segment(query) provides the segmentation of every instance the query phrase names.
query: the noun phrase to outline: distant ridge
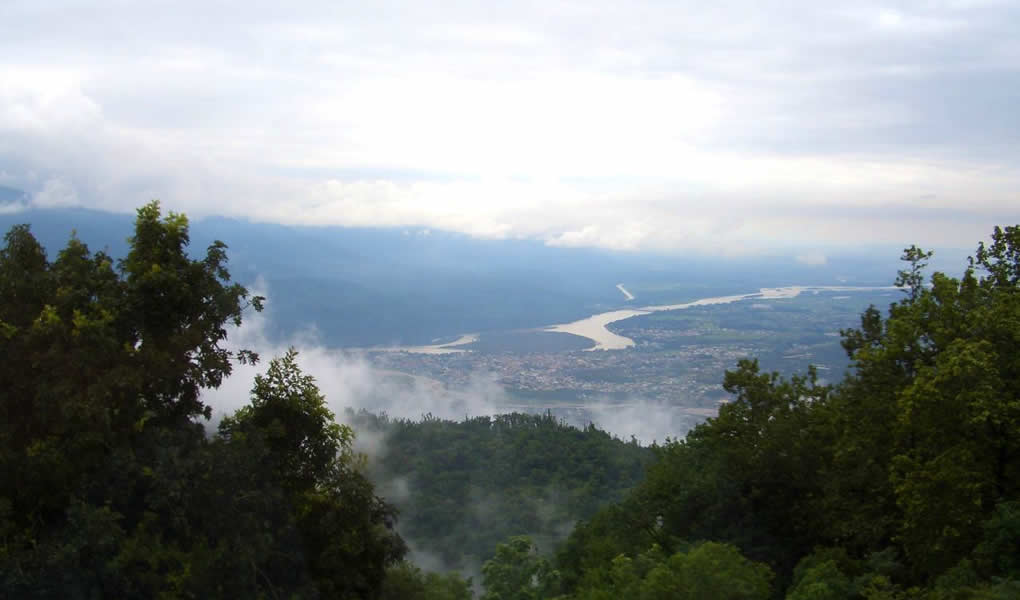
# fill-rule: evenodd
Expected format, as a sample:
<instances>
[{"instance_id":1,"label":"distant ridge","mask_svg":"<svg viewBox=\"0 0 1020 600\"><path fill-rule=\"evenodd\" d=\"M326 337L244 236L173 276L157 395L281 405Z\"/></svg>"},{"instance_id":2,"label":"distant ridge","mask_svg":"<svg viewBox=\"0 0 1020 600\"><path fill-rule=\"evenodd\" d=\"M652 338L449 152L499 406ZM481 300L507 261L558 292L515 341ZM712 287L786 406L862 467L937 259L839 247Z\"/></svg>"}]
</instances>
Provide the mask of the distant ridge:
<instances>
[{"instance_id":1,"label":"distant ridge","mask_svg":"<svg viewBox=\"0 0 1020 600\"><path fill-rule=\"evenodd\" d=\"M888 273L898 267L897 260L831 253L825 266L804 266L787 255L747 256L733 259L705 256L610 252L606 250L551 247L536 239L485 240L432 229L430 235L415 235L405 228L370 228L293 226L211 216L191 219L189 252L200 253L215 239L227 243L231 277L247 286L259 285L267 298L267 336L284 341L299 331L314 331L322 343L330 347L418 346L466 332L511 331L544 327L552 323L569 323L634 301L628 294L647 306L666 305L703 298L745 293L750 289L791 285L831 285L849 273L855 284L889 285ZM21 190L0 187L0 202L24 202L0 211L0 229L5 233L13 224L28 223L35 238L52 254L65 246L72 231L93 250L105 250L114 260L125 255L134 217L130 212L114 213L79 207L34 208Z\"/></svg>"}]
</instances>

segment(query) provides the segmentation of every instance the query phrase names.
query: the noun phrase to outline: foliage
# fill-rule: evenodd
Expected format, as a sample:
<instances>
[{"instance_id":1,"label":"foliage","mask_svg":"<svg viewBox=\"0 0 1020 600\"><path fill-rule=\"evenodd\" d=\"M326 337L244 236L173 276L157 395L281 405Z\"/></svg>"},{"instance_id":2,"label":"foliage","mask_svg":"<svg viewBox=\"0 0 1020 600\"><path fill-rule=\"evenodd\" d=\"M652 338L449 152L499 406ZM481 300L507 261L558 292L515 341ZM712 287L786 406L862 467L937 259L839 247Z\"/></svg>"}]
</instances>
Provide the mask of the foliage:
<instances>
[{"instance_id":1,"label":"foliage","mask_svg":"<svg viewBox=\"0 0 1020 600\"><path fill-rule=\"evenodd\" d=\"M426 573L409 562L404 561L391 566L388 570L384 581L380 598L384 600L471 600L473 596L471 588L471 579L465 580L455 573L442 574L434 573Z\"/></svg>"},{"instance_id":2,"label":"foliage","mask_svg":"<svg viewBox=\"0 0 1020 600\"><path fill-rule=\"evenodd\" d=\"M477 569L499 543L513 536L528 535L544 550L566 535L576 519L587 517L619 498L640 480L645 468L653 458L653 451L636 443L622 441L593 426L578 430L547 415L512 414L471 418L458 422L429 417L415 421L349 412L347 420L367 435L384 435L386 451L370 465L370 474L383 491L393 491L392 500L401 513L401 532L420 549L438 555L450 568ZM401 482L403 490L393 489L393 482Z\"/></svg>"},{"instance_id":3,"label":"foliage","mask_svg":"<svg viewBox=\"0 0 1020 600\"><path fill-rule=\"evenodd\" d=\"M580 600L610 598L630 598L650 600L718 598L732 600L765 600L770 596L773 573L766 565L749 561L732 545L708 542L669 556L657 545L633 559L621 554L612 560L607 572L590 572L572 597Z\"/></svg>"},{"instance_id":4,"label":"foliage","mask_svg":"<svg viewBox=\"0 0 1020 600\"><path fill-rule=\"evenodd\" d=\"M710 539L735 545L751 559L769 563L788 598L918 598L1007 597L1017 589L1017 505L1020 495L1020 337L1020 226L994 230L990 245L981 244L960 280L936 272L925 281L924 270L931 253L912 246L903 253L907 266L897 280L906 294L884 314L873 306L862 314L860 327L841 332L853 369L838 385L820 385L814 372L788 379L760 372L756 361L742 361L726 375L725 387L734 397L715 417L663 448L645 480L621 502L579 525L556 557L566 592L573 593L619 569L622 557L635 557L654 543L668 553L684 548L688 540Z\"/></svg>"},{"instance_id":5,"label":"foliage","mask_svg":"<svg viewBox=\"0 0 1020 600\"><path fill-rule=\"evenodd\" d=\"M533 542L527 536L518 536L510 539L507 543L497 545L495 555L482 566L482 573L485 590L482 600L535 600L549 596L558 584L558 573L552 569L547 560L538 554Z\"/></svg>"},{"instance_id":6,"label":"foliage","mask_svg":"<svg viewBox=\"0 0 1020 600\"><path fill-rule=\"evenodd\" d=\"M485 598L743 598L935 600L1015 598L1020 592L1020 288L1020 226L994 229L990 244L980 244L961 279L924 272L931 253L911 246L897 282L906 294L885 313L871 306L842 338L853 369L836 385L822 384L814 370L788 378L761 371L757 360L742 360L723 380L732 400L685 437L650 449L615 439L593 427L577 430L546 416L519 415L415 422L352 414L361 430L384 433L389 450L371 467L378 482L407 481L414 493L400 497L409 534L455 565L495 553L482 567ZM253 385L250 404L224 420L214 436L197 420L210 414L200 395L230 375L232 360L257 361L254 353L226 349L227 325L240 323L245 308L261 309L262 300L230 281L224 244L214 242L198 260L188 257L188 221L151 203L139 210L128 254L117 263L72 238L52 263L26 225L10 229L0 254L0 503L0 590L9 597L110 597L470 598L470 583L455 575L426 574L404 562L405 544L394 532L395 510L379 498L352 447L353 430L336 423L312 377L301 373L294 350L274 360ZM558 537L577 517L583 520L550 560L535 548Z\"/></svg>"},{"instance_id":7,"label":"foliage","mask_svg":"<svg viewBox=\"0 0 1020 600\"><path fill-rule=\"evenodd\" d=\"M219 425L219 433L226 439L246 439L254 435L261 435L266 451L267 469L275 479L286 483L288 488L299 489L313 488L322 483L342 461L352 461L350 446L354 436L350 428L336 423L312 377L302 374L297 364L297 353L292 347L284 357L272 361L265 375L256 375L250 404L239 409L235 415L224 418Z\"/></svg>"},{"instance_id":8,"label":"foliage","mask_svg":"<svg viewBox=\"0 0 1020 600\"><path fill-rule=\"evenodd\" d=\"M259 357L248 351L232 352L223 346L229 324L240 324L245 308L261 309L263 300L230 281L224 244L215 241L197 261L187 256L188 222L181 214L162 217L157 202L139 209L129 253L117 266L102 252L93 254L73 237L52 263L26 226L13 227L0 254L0 404L0 588L6 597L123 598L186 597L376 597L387 566L403 556L403 542L392 532L393 513L359 471L351 449L352 432L335 424L311 378L300 373L294 352L274 361L252 390L252 404L225 421L221 435L209 437L197 419L211 413L201 400L201 389L218 386L230 373L232 361L253 362Z\"/></svg>"}]
</instances>

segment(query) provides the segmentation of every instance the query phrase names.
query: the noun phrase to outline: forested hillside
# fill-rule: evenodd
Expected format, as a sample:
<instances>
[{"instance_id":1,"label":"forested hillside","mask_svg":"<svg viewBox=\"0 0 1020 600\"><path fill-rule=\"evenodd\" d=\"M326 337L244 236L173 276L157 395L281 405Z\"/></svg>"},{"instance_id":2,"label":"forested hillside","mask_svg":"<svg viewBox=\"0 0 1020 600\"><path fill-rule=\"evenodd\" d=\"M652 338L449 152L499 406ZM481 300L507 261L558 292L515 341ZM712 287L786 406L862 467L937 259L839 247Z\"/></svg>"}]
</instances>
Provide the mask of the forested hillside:
<instances>
[{"instance_id":1,"label":"forested hillside","mask_svg":"<svg viewBox=\"0 0 1020 600\"><path fill-rule=\"evenodd\" d=\"M116 261L73 238L52 260L25 225L9 230L0 254L0 587L3 597L87 598L104 597L470 598L473 588L457 574L427 573L404 560L408 547L396 529L399 506L407 539L456 566L480 560L483 599L553 598L667 598L936 600L1020 598L1020 226L994 230L991 243L979 245L962 278L924 272L930 254L911 246L897 282L905 292L886 312L873 307L862 313L859 327L841 332L853 368L838 384L822 385L813 370L789 379L761 371L755 360L743 360L724 378L731 400L684 438L649 449L615 439L593 427L578 431L547 416L520 415L411 422L362 413L349 416L365 436L380 436L386 449L369 461L354 452L355 430L336 422L313 378L301 371L295 351L272 359L251 389L250 402L209 433L200 390L218 386L237 363L259 361L252 352L226 350L227 330L264 302L230 279L225 245L216 241L198 258L188 257L189 221L152 203L140 209L126 256ZM553 541L579 519L562 545Z\"/></svg>"},{"instance_id":2,"label":"forested hillside","mask_svg":"<svg viewBox=\"0 0 1020 600\"><path fill-rule=\"evenodd\" d=\"M926 281L923 270L929 254L913 246L903 254L907 266L896 282L905 287L905 297L884 313L873 307L862 315L860 328L843 331L843 343L855 369L835 386L818 385L814 371L788 380L760 371L755 360L742 361L724 382L734 399L685 438L667 445L641 484L621 503L579 526L556 556L560 590L575 598L641 597L820 598L1020 598L1020 252L1020 227L996 228L990 245L981 244L961 280L935 273Z\"/></svg>"},{"instance_id":3,"label":"forested hillside","mask_svg":"<svg viewBox=\"0 0 1020 600\"><path fill-rule=\"evenodd\" d=\"M581 430L556 420L552 415L510 414L469 418L456 422L427 416L419 422L361 413L347 415L357 433L383 436L384 450L370 465L368 474L399 510L401 533L420 551L433 555L446 568L475 571L493 552L498 543L510 537L527 534L548 551L571 531L575 521L593 516L599 508L619 500L640 481L653 458L653 449L622 441L593 426Z\"/></svg>"}]
</instances>

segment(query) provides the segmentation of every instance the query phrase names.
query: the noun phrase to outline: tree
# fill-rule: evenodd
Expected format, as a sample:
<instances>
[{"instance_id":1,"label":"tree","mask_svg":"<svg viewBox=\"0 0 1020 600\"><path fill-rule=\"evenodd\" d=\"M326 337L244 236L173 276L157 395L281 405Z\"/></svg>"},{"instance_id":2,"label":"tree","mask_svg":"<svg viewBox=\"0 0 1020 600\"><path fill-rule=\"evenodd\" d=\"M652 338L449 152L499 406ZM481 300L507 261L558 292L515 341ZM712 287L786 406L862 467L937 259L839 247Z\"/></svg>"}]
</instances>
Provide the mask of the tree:
<instances>
[{"instance_id":1,"label":"tree","mask_svg":"<svg viewBox=\"0 0 1020 600\"><path fill-rule=\"evenodd\" d=\"M499 544L493 557L484 563L482 569L483 583L485 590L481 600L535 600L550 596L558 584L558 573L554 571L546 560L538 554L531 540L525 536L515 536L503 544Z\"/></svg>"},{"instance_id":2,"label":"tree","mask_svg":"<svg viewBox=\"0 0 1020 600\"><path fill-rule=\"evenodd\" d=\"M292 348L283 357L272 360L265 375L256 375L250 403L222 420L219 426L220 435L227 439L241 437L260 436L265 448L268 473L290 490L310 489L325 484L337 469L344 468L355 459L351 447L354 435L350 427L336 423L334 414L330 411L312 376L303 374L297 363L298 352Z\"/></svg>"},{"instance_id":3,"label":"tree","mask_svg":"<svg viewBox=\"0 0 1020 600\"><path fill-rule=\"evenodd\" d=\"M773 573L766 565L749 561L732 545L710 542L706 542L668 556L656 545L632 559L622 554L613 559L607 569L594 569L589 572L573 597L582 600L622 598L635 598L641 600L698 600L704 598L718 598L726 600L765 600L770 596Z\"/></svg>"},{"instance_id":4,"label":"tree","mask_svg":"<svg viewBox=\"0 0 1020 600\"><path fill-rule=\"evenodd\" d=\"M593 426L579 430L550 415L512 414L466 418L458 422L427 416L418 422L349 411L344 419L358 432L386 438L386 452L368 464L370 477L379 482L403 481L415 493L395 495L393 502L400 511L402 533L415 540L418 549L438 556L448 567L475 572L498 544L518 535L527 535L544 546L566 535L564 524L592 516L599 508L619 499L642 478L643 468L654 457L651 449L619 440Z\"/></svg>"},{"instance_id":5,"label":"tree","mask_svg":"<svg viewBox=\"0 0 1020 600\"><path fill-rule=\"evenodd\" d=\"M233 353L222 347L227 322L239 323L245 308L261 309L262 298L250 297L242 285L230 284L223 243L210 245L203 260L192 260L184 253L188 242L187 219L173 213L161 219L158 202L139 209L130 254L114 268L112 258L101 252L94 254L74 236L52 263L25 225L12 228L0 253L0 350L6 359L0 365L0 468L6 474L0 482L0 505L7 508L4 525L10 553L26 561L49 559L41 554L51 536L56 544L74 506L101 506L107 502L113 515L140 515L137 495L116 493L106 487L115 478L122 484L154 454L148 442L151 428L171 424L188 429L191 417L210 412L199 400L199 388L216 386L231 372L231 359L257 360L251 352ZM147 488L145 477L138 479L138 491Z\"/></svg>"},{"instance_id":6,"label":"tree","mask_svg":"<svg viewBox=\"0 0 1020 600\"><path fill-rule=\"evenodd\" d=\"M466 580L456 573L441 574L433 573L426 573L409 562L403 561L393 566L387 571L386 578L383 584L381 600L471 600L473 597L470 578Z\"/></svg>"},{"instance_id":7,"label":"tree","mask_svg":"<svg viewBox=\"0 0 1020 600\"><path fill-rule=\"evenodd\" d=\"M359 469L358 458L350 447L355 436L350 428L336 423L312 377L303 373L297 363L298 352L291 348L284 357L272 359L265 375L257 375L251 393L251 403L222 421L219 427L220 437L228 443L245 448L247 454L259 457L259 489L278 491L292 508L274 528L293 527L298 541L289 558L266 566L266 578L275 581L290 581L295 585L306 579L327 597L363 597L378 593L387 567L402 557L406 550L402 540L393 531L395 511L375 495L371 484Z\"/></svg>"},{"instance_id":8,"label":"tree","mask_svg":"<svg viewBox=\"0 0 1020 600\"><path fill-rule=\"evenodd\" d=\"M818 386L813 373L789 379L759 372L754 361L741 361L723 383L734 398L713 418L689 432L685 440L666 444L645 480L625 500L578 527L557 561L569 590L582 589L591 573L627 573L618 555L633 556L640 541L657 543L671 553L691 540L708 539L734 544L750 558L766 561L776 570L780 584L791 582L790 597L944 598L1008 596L1016 590L1017 565L1012 556L1020 543L1015 512L1020 493L1020 320L1020 226L994 229L991 244L981 244L961 278L924 272L931 253L914 246L903 252L907 265L896 280L907 293L885 313L872 306L861 315L861 327L841 332L853 370L835 386ZM836 548L833 552L811 550L818 547Z\"/></svg>"},{"instance_id":9,"label":"tree","mask_svg":"<svg viewBox=\"0 0 1020 600\"><path fill-rule=\"evenodd\" d=\"M376 496L351 450L352 431L336 424L312 378L301 373L294 352L272 362L253 388L252 404L226 420L222 435L209 438L199 420L211 412L201 401L200 390L217 386L230 374L232 361L253 362L259 357L248 351L231 352L224 347L228 324L239 325L246 308L261 309L263 300L230 281L224 243L214 242L199 261L188 256L188 221L180 214L161 217L158 202L139 209L128 255L116 264L104 253L93 254L74 236L52 263L25 225L11 229L0 255L0 411L0 589L12 597L224 597L362 598L378 596L385 569L404 554L404 544L393 531L394 511Z\"/></svg>"},{"instance_id":10,"label":"tree","mask_svg":"<svg viewBox=\"0 0 1020 600\"><path fill-rule=\"evenodd\" d=\"M960 280L936 272L924 286L920 269L931 254L912 247L903 256L910 266L897 280L911 287L908 298L891 306L888 319L862 322L862 330L849 333L846 346L857 370L837 394L839 412L846 416L836 451L838 460L832 480L842 484L832 497L845 503L848 478L840 476L845 464L869 465L870 493L841 505L862 520L880 512L881 533L865 537L870 545L894 541L901 544L918 577L931 578L956 564L974 548L980 538L980 527L1000 501L1016 498L1020 488L1020 446L1014 433L1020 428L1020 363L1016 357L1020 346L1020 290L1017 286L1017 257L1020 252L1020 228L995 229L991 246L981 244Z\"/></svg>"},{"instance_id":11,"label":"tree","mask_svg":"<svg viewBox=\"0 0 1020 600\"><path fill-rule=\"evenodd\" d=\"M218 240L210 245L202 261L190 260L185 251L190 241L187 217L172 212L161 220L159 203L153 202L139 209L128 255L119 265L128 296L122 310L130 325L125 330L135 351L135 363L148 374L141 384L149 408L164 417L210 416L210 408L200 403L199 392L201 388L217 387L231 371L230 362L235 357L243 362L256 357L246 350L235 354L220 345L227 335L224 324L240 325L248 291L238 283L231 284L226 266L226 245ZM253 297L249 304L260 311L263 297Z\"/></svg>"},{"instance_id":12,"label":"tree","mask_svg":"<svg viewBox=\"0 0 1020 600\"><path fill-rule=\"evenodd\" d=\"M765 600L771 594L770 583L774 576L771 570L764 564L752 562L740 554L739 550L730 545L709 542L700 545L688 552L676 554L669 559L667 568L678 594L674 596L656 595L663 599L669 597L684 599L716 598L728 600ZM650 588L658 576L655 570L645 579Z\"/></svg>"}]
</instances>

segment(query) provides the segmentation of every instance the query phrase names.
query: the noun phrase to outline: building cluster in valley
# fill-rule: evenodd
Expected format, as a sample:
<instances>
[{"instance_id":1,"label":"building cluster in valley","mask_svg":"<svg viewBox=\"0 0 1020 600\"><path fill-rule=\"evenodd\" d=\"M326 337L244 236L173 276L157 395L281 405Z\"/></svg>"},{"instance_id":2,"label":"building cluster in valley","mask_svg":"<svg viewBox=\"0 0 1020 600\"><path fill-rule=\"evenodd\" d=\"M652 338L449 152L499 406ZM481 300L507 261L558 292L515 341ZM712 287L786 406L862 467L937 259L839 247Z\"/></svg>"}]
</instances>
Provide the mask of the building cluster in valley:
<instances>
[{"instance_id":1,"label":"building cluster in valley","mask_svg":"<svg viewBox=\"0 0 1020 600\"><path fill-rule=\"evenodd\" d=\"M526 394L533 393L546 397L557 394L564 399L609 396L617 397L636 396L666 401L681 406L702 407L715 406L725 395L721 383L724 371L752 352L752 348L726 345L656 352L620 351L525 353L491 353L469 352L450 354L418 354L407 352L376 353L369 356L376 367L434 379L451 388L465 387L479 375L490 377L507 389Z\"/></svg>"}]
</instances>

